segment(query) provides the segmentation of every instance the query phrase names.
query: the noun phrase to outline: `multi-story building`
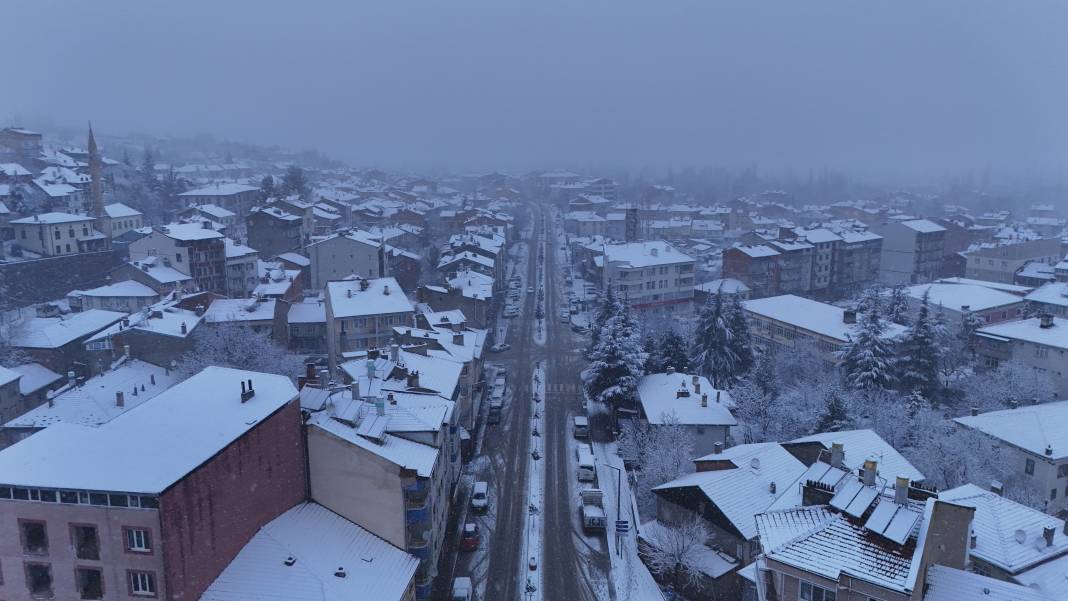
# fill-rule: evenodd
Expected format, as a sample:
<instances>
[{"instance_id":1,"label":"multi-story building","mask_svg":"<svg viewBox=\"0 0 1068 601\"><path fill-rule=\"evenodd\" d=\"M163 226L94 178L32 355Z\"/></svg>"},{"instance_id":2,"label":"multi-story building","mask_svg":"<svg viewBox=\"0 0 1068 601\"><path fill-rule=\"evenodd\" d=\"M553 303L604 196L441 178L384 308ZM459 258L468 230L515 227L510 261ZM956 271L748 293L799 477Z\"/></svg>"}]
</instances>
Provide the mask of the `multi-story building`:
<instances>
[{"instance_id":1,"label":"multi-story building","mask_svg":"<svg viewBox=\"0 0 1068 601\"><path fill-rule=\"evenodd\" d=\"M103 207L104 215L99 222L101 231L110 238L116 238L129 231L141 228L143 224L143 214L139 211L121 203L113 203Z\"/></svg>"},{"instance_id":2,"label":"multi-story building","mask_svg":"<svg viewBox=\"0 0 1068 601\"><path fill-rule=\"evenodd\" d=\"M1060 240L1055 238L1032 240L1009 240L996 243L985 243L976 248L963 252L966 259L965 277L1004 283L1014 283L1017 272L1027 263L1036 262L1054 266L1063 258L1064 254Z\"/></svg>"},{"instance_id":3,"label":"multi-story building","mask_svg":"<svg viewBox=\"0 0 1068 601\"><path fill-rule=\"evenodd\" d=\"M743 282L751 291L751 295L756 298L771 296L778 293L778 258L780 254L776 249L764 244L742 245L725 249L722 254L722 275L724 279L733 279Z\"/></svg>"},{"instance_id":4,"label":"multi-story building","mask_svg":"<svg viewBox=\"0 0 1068 601\"><path fill-rule=\"evenodd\" d=\"M107 311L99 309L91 309L61 317L34 317L26 319L12 327L8 333L10 345L21 350L34 360L55 371L65 374L69 371L76 370L81 377L87 375L88 360L85 342L93 335L119 322L127 316L126 312Z\"/></svg>"},{"instance_id":5,"label":"multi-story building","mask_svg":"<svg viewBox=\"0 0 1068 601\"><path fill-rule=\"evenodd\" d=\"M887 285L912 284L931 282L939 276L944 258L944 244L945 228L927 219L914 219L902 221L890 221L872 226L871 230L883 237L880 268L880 282Z\"/></svg>"},{"instance_id":6,"label":"multi-story building","mask_svg":"<svg viewBox=\"0 0 1068 601\"><path fill-rule=\"evenodd\" d=\"M249 246L237 242L228 237L224 239L225 249L225 267L226 295L233 297L239 297L248 296L256 287L260 280L257 268L259 260L259 254L257 250Z\"/></svg>"},{"instance_id":7,"label":"multi-story building","mask_svg":"<svg viewBox=\"0 0 1068 601\"><path fill-rule=\"evenodd\" d=\"M132 313L160 301L160 294L150 287L134 280L126 280L87 290L74 290L68 294L68 303L72 311L80 311L90 309L100 309Z\"/></svg>"},{"instance_id":8,"label":"multi-story building","mask_svg":"<svg viewBox=\"0 0 1068 601\"><path fill-rule=\"evenodd\" d=\"M959 426L984 434L1000 449L1003 465L1012 469L1024 479L1033 481L1034 487L1046 497L1045 511L1053 516L1068 508L1068 445L1063 445L1063 434L1068 426L1068 401L1058 401L989 412L973 414L953 419Z\"/></svg>"},{"instance_id":9,"label":"multi-story building","mask_svg":"<svg viewBox=\"0 0 1068 601\"><path fill-rule=\"evenodd\" d=\"M107 236L95 229L97 219L83 215L53 212L9 221L14 233L14 242L24 249L45 256L59 256L107 249Z\"/></svg>"},{"instance_id":10,"label":"multi-story building","mask_svg":"<svg viewBox=\"0 0 1068 601\"><path fill-rule=\"evenodd\" d=\"M136 262L152 256L165 267L171 267L180 272L191 276L196 287L200 290L225 294L227 289L226 282L226 253L224 235L213 229L209 220L202 223L170 224L153 229L152 233L130 244L130 260Z\"/></svg>"},{"instance_id":11,"label":"multi-story building","mask_svg":"<svg viewBox=\"0 0 1068 601\"><path fill-rule=\"evenodd\" d=\"M1049 282L1027 294L1025 298L1027 302L1035 306L1039 312L1048 314L1063 318L1068 318L1068 281ZM1065 263L1068 268L1068 262Z\"/></svg>"},{"instance_id":12,"label":"multi-story building","mask_svg":"<svg viewBox=\"0 0 1068 601\"><path fill-rule=\"evenodd\" d=\"M905 289L911 315L916 315L920 309L925 295L932 315L941 313L948 324L960 324L965 314L970 314L978 319L980 323L990 324L1019 319L1025 306L1025 300L1019 295L977 284L965 283L936 282L911 286Z\"/></svg>"},{"instance_id":13,"label":"multi-story building","mask_svg":"<svg viewBox=\"0 0 1068 601\"><path fill-rule=\"evenodd\" d=\"M8 127L0 130L0 148L8 154L12 160L16 161L29 166L39 162L42 152L42 134L19 127Z\"/></svg>"},{"instance_id":14,"label":"multi-story building","mask_svg":"<svg viewBox=\"0 0 1068 601\"><path fill-rule=\"evenodd\" d=\"M388 374L373 372L369 378L366 373L348 388L334 393L307 388L302 392L304 408L313 412L308 425L308 444L311 496L317 502L420 559L415 578L416 597L423 600L429 597L447 535L446 529L451 499L459 475L460 453L457 427L452 418L453 403L436 395L382 390L382 384Z\"/></svg>"},{"instance_id":15,"label":"multi-story building","mask_svg":"<svg viewBox=\"0 0 1068 601\"><path fill-rule=\"evenodd\" d=\"M320 290L328 281L341 279L354 275L365 278L379 278L387 275L387 263L385 259L384 245L380 239L363 230L353 229L346 233L333 235L321 240L316 240L305 249L305 254L310 260L311 287Z\"/></svg>"},{"instance_id":16,"label":"multi-story building","mask_svg":"<svg viewBox=\"0 0 1068 601\"><path fill-rule=\"evenodd\" d=\"M302 231L303 227L303 220L301 216L292 214L273 206L252 209L249 213L246 222L248 244L259 251L265 258L300 249L304 242Z\"/></svg>"},{"instance_id":17,"label":"multi-story building","mask_svg":"<svg viewBox=\"0 0 1068 601\"><path fill-rule=\"evenodd\" d=\"M133 410L96 428L59 422L0 452L0 559L5 577L0 586L2 598L20 601L43 598L129 600L150 597L184 601L196 601L263 525L305 499L307 473L298 393L286 376L210 367Z\"/></svg>"},{"instance_id":18,"label":"multi-story building","mask_svg":"<svg viewBox=\"0 0 1068 601\"><path fill-rule=\"evenodd\" d=\"M325 286L327 345L332 367L341 363L345 353L389 346L393 339L393 326L413 324L414 308L394 278L385 277L373 279L358 278L327 282Z\"/></svg>"},{"instance_id":19,"label":"multi-story building","mask_svg":"<svg viewBox=\"0 0 1068 601\"><path fill-rule=\"evenodd\" d=\"M179 195L180 200L184 206L209 204L217 206L239 215L245 215L259 201L260 191L258 187L243 184L229 183L217 183L217 184L188 191Z\"/></svg>"},{"instance_id":20,"label":"multi-story building","mask_svg":"<svg viewBox=\"0 0 1068 601\"><path fill-rule=\"evenodd\" d=\"M3 423L19 414L23 409L21 402L20 380L24 375L2 366L0 366L0 423Z\"/></svg>"},{"instance_id":21,"label":"multi-story building","mask_svg":"<svg viewBox=\"0 0 1068 601\"><path fill-rule=\"evenodd\" d=\"M1068 397L1068 320L1047 315L1041 317L998 323L980 328L975 332L977 352L988 367L995 368L1001 363L1011 361L1030 368L1039 373L1049 376L1061 398Z\"/></svg>"},{"instance_id":22,"label":"multi-story building","mask_svg":"<svg viewBox=\"0 0 1068 601\"><path fill-rule=\"evenodd\" d=\"M626 301L633 310L642 313L685 313L693 311L693 297L695 260L663 240L618 244L606 244L603 249L602 287L606 288L610 286L615 289L617 297Z\"/></svg>"},{"instance_id":23,"label":"multi-story building","mask_svg":"<svg viewBox=\"0 0 1068 601\"><path fill-rule=\"evenodd\" d=\"M789 352L815 352L827 362L836 363L840 360L839 354L854 335L857 327L856 312L794 295L782 295L745 301L743 305L750 320L752 335L755 343L763 348ZM906 327L891 323L886 326L885 337L892 338L902 335Z\"/></svg>"},{"instance_id":24,"label":"multi-story building","mask_svg":"<svg viewBox=\"0 0 1068 601\"><path fill-rule=\"evenodd\" d=\"M670 367L666 373L648 374L640 379L638 385L639 417L654 428L670 422L684 428L693 436L694 444L692 451L694 455L702 456L713 452L716 444L724 446L728 443L731 427L738 424L730 411L733 401L728 391L714 389L707 378L678 372Z\"/></svg>"},{"instance_id":25,"label":"multi-story building","mask_svg":"<svg viewBox=\"0 0 1068 601\"><path fill-rule=\"evenodd\" d=\"M837 245L833 269L834 289L838 297L846 297L853 296L875 284L879 277L883 240L882 236L868 231L845 230L838 233L843 240Z\"/></svg>"}]
</instances>

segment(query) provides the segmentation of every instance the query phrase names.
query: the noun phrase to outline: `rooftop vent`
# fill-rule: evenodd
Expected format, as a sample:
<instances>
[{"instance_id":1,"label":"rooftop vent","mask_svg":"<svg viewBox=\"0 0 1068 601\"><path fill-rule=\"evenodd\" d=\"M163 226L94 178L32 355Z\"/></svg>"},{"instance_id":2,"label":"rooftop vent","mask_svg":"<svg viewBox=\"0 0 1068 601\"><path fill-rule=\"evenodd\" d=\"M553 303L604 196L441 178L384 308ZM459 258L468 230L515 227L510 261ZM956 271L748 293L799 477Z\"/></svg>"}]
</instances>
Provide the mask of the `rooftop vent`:
<instances>
[{"instance_id":1,"label":"rooftop vent","mask_svg":"<svg viewBox=\"0 0 1068 601\"><path fill-rule=\"evenodd\" d=\"M342 578L344 578L348 575L343 567L338 567L336 571L334 573L335 577Z\"/></svg>"},{"instance_id":2,"label":"rooftop vent","mask_svg":"<svg viewBox=\"0 0 1068 601\"><path fill-rule=\"evenodd\" d=\"M1046 329L1054 327L1053 315L1047 313L1040 316L1040 328Z\"/></svg>"},{"instance_id":3,"label":"rooftop vent","mask_svg":"<svg viewBox=\"0 0 1068 601\"><path fill-rule=\"evenodd\" d=\"M843 322L847 324L855 324L857 320L857 314L856 310L851 309L847 309L843 311Z\"/></svg>"},{"instance_id":4,"label":"rooftop vent","mask_svg":"<svg viewBox=\"0 0 1068 601\"><path fill-rule=\"evenodd\" d=\"M296 560L293 556L287 556L283 562L285 566L292 566L295 564Z\"/></svg>"},{"instance_id":5,"label":"rooftop vent","mask_svg":"<svg viewBox=\"0 0 1068 601\"><path fill-rule=\"evenodd\" d=\"M1043 537L1045 541L1046 545L1044 546L1048 547L1052 546L1056 530L1055 526L1045 526L1043 529Z\"/></svg>"},{"instance_id":6,"label":"rooftop vent","mask_svg":"<svg viewBox=\"0 0 1068 601\"><path fill-rule=\"evenodd\" d=\"M244 403L251 399L255 393L253 387L252 380L248 378L247 385L247 389L245 381L241 381L241 402Z\"/></svg>"}]
</instances>

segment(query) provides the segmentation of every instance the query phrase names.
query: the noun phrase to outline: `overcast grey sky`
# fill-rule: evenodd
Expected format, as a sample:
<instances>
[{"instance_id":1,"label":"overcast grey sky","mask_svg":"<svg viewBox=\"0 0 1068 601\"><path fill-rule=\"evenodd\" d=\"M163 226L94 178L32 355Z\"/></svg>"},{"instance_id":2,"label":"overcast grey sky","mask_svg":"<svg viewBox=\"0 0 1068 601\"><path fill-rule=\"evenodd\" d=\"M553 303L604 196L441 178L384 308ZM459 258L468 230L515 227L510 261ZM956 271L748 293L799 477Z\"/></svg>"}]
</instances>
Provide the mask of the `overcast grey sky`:
<instances>
[{"instance_id":1,"label":"overcast grey sky","mask_svg":"<svg viewBox=\"0 0 1068 601\"><path fill-rule=\"evenodd\" d=\"M1064 0L723 1L707 0L439 1L389 0L364 1L186 0L179 2L6 0L0 46L5 58L0 96L0 120L47 118L66 125L91 119L98 129L119 133L133 130L167 134L212 133L221 137L321 150L355 163L392 167L511 168L580 165L759 165L763 168L830 168L866 172L940 172L986 168L1059 174L1064 167L1068 140L1068 5Z\"/></svg>"}]
</instances>

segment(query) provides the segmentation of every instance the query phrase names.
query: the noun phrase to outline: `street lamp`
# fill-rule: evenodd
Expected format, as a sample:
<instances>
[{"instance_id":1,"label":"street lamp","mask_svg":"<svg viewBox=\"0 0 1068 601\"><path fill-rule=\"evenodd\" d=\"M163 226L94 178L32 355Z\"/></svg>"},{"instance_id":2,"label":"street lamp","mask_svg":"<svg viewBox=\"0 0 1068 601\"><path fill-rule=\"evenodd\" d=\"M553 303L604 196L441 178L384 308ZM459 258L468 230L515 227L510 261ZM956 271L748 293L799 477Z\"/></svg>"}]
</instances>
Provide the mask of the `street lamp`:
<instances>
[{"instance_id":1,"label":"street lamp","mask_svg":"<svg viewBox=\"0 0 1068 601\"><path fill-rule=\"evenodd\" d=\"M617 502L616 513L616 521L620 521L621 501L621 480L623 469L607 464L604 466L617 472L617 485L616 498ZM617 556L621 556L620 534L617 528L616 533L616 546Z\"/></svg>"}]
</instances>

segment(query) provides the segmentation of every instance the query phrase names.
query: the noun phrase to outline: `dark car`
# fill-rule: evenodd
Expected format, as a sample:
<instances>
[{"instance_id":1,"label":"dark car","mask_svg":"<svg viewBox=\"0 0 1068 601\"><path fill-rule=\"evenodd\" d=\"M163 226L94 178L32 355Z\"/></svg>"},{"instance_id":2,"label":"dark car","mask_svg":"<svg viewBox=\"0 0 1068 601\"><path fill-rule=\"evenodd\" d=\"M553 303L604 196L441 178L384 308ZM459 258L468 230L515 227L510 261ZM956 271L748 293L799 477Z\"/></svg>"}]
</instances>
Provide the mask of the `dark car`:
<instances>
[{"instance_id":1,"label":"dark car","mask_svg":"<svg viewBox=\"0 0 1068 601\"><path fill-rule=\"evenodd\" d=\"M480 530L478 524L472 522L464 523L460 545L461 550L466 551L473 551L478 548L480 541Z\"/></svg>"}]
</instances>

